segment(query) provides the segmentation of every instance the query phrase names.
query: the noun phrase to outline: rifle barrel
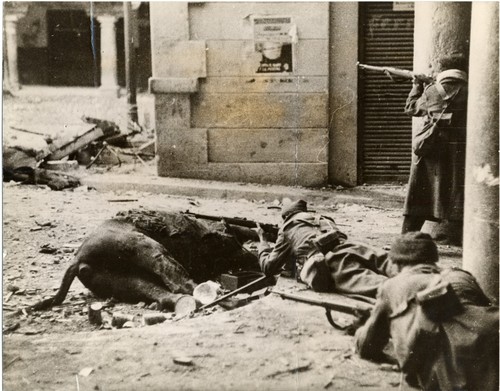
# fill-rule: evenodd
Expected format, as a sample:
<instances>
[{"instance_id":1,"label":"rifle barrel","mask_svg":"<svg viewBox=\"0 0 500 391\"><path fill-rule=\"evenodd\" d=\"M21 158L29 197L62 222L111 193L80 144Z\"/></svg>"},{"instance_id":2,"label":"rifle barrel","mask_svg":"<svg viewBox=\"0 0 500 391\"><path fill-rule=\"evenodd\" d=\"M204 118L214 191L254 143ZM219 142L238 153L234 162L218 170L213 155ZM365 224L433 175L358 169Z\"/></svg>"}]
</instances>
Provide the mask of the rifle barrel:
<instances>
[{"instance_id":1,"label":"rifle barrel","mask_svg":"<svg viewBox=\"0 0 500 391\"><path fill-rule=\"evenodd\" d=\"M426 83L430 83L434 80L432 77L422 74L416 74L415 72L403 69L393 67L385 66L375 66L366 64L362 64L357 61L357 66L361 69L387 73L401 77L411 79L414 77Z\"/></svg>"},{"instance_id":2,"label":"rifle barrel","mask_svg":"<svg viewBox=\"0 0 500 391\"><path fill-rule=\"evenodd\" d=\"M384 71L385 69L385 67L374 66L372 65L364 64L357 62L357 66L362 69L364 69L376 71Z\"/></svg>"},{"instance_id":3,"label":"rifle barrel","mask_svg":"<svg viewBox=\"0 0 500 391\"><path fill-rule=\"evenodd\" d=\"M279 228L275 225L266 223L258 223L252 220L248 220L244 218L235 218L220 216L216 216L208 215L193 213L188 210L184 214L190 215L196 218L204 219L214 221L220 221L225 220L228 224L237 225L244 227L251 228L257 228L257 223L266 231L272 234L277 234Z\"/></svg>"}]
</instances>

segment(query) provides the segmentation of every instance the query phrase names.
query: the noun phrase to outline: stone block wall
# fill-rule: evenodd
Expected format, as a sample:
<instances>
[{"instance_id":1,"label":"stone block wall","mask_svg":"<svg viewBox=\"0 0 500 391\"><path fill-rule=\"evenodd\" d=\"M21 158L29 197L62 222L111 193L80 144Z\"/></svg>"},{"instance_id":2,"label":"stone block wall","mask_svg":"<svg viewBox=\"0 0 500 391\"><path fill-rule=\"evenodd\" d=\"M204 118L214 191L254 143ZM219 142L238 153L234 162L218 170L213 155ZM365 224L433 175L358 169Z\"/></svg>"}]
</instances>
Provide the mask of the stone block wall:
<instances>
[{"instance_id":1,"label":"stone block wall","mask_svg":"<svg viewBox=\"0 0 500 391\"><path fill-rule=\"evenodd\" d=\"M329 22L329 3L170 3L152 2L151 6L151 29L153 76L150 80L150 90L155 96L155 127L157 134L158 173L161 176L184 177L247 182L313 186L322 185L327 181L329 138L328 134ZM290 71L263 73L258 72L263 53L258 51L263 35L269 33L272 41L278 36L274 25L259 31L255 21L261 17L282 19L288 21L288 45L291 49Z\"/></svg>"}]
</instances>

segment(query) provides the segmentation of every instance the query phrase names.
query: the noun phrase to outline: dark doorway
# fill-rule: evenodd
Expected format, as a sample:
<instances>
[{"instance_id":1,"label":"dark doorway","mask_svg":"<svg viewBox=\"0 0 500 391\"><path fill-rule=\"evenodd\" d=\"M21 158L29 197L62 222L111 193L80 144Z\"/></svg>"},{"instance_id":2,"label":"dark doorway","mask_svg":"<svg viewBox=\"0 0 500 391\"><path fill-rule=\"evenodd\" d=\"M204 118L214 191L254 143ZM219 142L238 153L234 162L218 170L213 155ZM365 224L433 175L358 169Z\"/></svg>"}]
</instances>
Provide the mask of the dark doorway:
<instances>
[{"instance_id":1,"label":"dark doorway","mask_svg":"<svg viewBox=\"0 0 500 391\"><path fill-rule=\"evenodd\" d=\"M359 119L361 138L360 148L361 174L360 183L376 183L407 182L411 163L411 142L412 120L404 112L406 98L411 88L411 80L404 80L398 83L392 82L385 74L367 71L360 72L360 89L359 93L360 113ZM398 9L395 2L360 2L361 22L361 52L359 56L360 62L378 66L389 66L411 70L413 63L414 10ZM407 3L405 9L413 4Z\"/></svg>"},{"instance_id":2,"label":"dark doorway","mask_svg":"<svg viewBox=\"0 0 500 391\"><path fill-rule=\"evenodd\" d=\"M49 85L58 86L100 86L100 42L99 25L88 16L84 10L47 10L47 18L49 39L48 50L48 60Z\"/></svg>"}]
</instances>

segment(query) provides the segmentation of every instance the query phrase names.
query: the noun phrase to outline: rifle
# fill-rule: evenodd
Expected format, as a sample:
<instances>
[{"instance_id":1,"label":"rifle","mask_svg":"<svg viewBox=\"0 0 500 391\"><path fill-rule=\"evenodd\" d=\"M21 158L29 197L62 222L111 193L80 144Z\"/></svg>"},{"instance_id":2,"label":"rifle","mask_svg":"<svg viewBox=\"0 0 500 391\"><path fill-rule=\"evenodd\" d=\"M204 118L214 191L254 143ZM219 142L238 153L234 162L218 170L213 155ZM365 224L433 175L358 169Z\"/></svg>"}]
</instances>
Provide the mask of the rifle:
<instances>
[{"instance_id":1,"label":"rifle","mask_svg":"<svg viewBox=\"0 0 500 391\"><path fill-rule=\"evenodd\" d=\"M225 221L227 224L237 226L249 228L257 228L258 223L264 231L268 236L268 240L275 242L277 237L278 231L279 229L277 225L264 223L259 223L245 218L217 216L200 214L191 212L188 209L184 214L200 219L210 220L211 221Z\"/></svg>"},{"instance_id":2,"label":"rifle","mask_svg":"<svg viewBox=\"0 0 500 391\"><path fill-rule=\"evenodd\" d=\"M428 84L434 81L433 77L423 74L418 74L408 70L393 67L383 66L376 66L364 64L357 62L357 65L360 69L381 72L385 73L392 81L395 81L392 76L393 75L401 77L407 79L411 79L415 78L420 81L424 83Z\"/></svg>"},{"instance_id":3,"label":"rifle","mask_svg":"<svg viewBox=\"0 0 500 391\"><path fill-rule=\"evenodd\" d=\"M335 328L341 330L345 330L353 326L351 325L345 326L341 326L334 321L331 314L332 311L342 312L353 316L357 318L355 322L363 324L370 315L373 305L365 302L359 302L355 304L351 304L329 301L325 301L320 299L310 298L299 295L273 290L273 292L279 295L283 299L287 299L312 305L323 307L326 311L326 316L329 323Z\"/></svg>"}]
</instances>

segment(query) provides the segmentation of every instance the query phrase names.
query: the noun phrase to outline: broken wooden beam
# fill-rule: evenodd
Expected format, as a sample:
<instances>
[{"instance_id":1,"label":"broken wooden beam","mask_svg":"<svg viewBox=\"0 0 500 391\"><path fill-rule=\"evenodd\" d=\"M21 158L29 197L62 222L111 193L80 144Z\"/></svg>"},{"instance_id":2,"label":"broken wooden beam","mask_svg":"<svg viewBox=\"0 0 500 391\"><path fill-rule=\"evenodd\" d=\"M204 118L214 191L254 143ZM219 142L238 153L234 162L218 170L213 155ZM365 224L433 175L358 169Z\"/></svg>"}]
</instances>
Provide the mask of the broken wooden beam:
<instances>
[{"instance_id":1,"label":"broken wooden beam","mask_svg":"<svg viewBox=\"0 0 500 391\"><path fill-rule=\"evenodd\" d=\"M74 125L68 125L68 133L71 134L76 132L76 134L69 142L67 138L63 139L55 139L53 142L56 148L50 155L46 157L46 160L59 160L75 152L84 147L93 141L103 137L104 133L102 129L93 124L87 124Z\"/></svg>"}]
</instances>

